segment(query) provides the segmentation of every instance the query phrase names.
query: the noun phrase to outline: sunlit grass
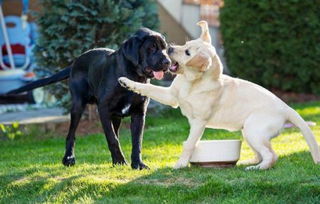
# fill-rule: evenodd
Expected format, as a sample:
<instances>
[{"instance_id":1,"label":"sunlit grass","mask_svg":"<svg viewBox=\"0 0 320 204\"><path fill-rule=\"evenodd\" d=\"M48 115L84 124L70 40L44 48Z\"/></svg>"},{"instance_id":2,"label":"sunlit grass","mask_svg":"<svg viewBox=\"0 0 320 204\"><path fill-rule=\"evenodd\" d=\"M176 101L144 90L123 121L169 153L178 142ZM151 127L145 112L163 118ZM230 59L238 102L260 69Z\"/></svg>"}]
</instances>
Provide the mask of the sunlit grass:
<instances>
[{"instance_id":1,"label":"sunlit grass","mask_svg":"<svg viewBox=\"0 0 320 204\"><path fill-rule=\"evenodd\" d=\"M128 166L120 166L112 167L110 155L103 134L95 134L77 138L76 150L77 162L76 166L69 168L62 166L61 161L64 151L64 138L60 136L49 138L36 139L31 134L15 141L0 141L0 203L46 202L51 203L71 202L86 203L98 202L109 203L251 203L320 203L320 167L313 164L307 145L300 132L296 129L285 130L281 135L272 141L272 145L280 157L275 166L271 170L246 172L243 166L239 166L229 169L206 169L193 167L181 170L173 170L172 168L182 150L182 142L187 138L189 126L186 119L180 114L179 110L169 110L160 114L148 116L143 146L143 156L145 163L149 165L152 170L134 171ZM295 104L294 106L305 119L320 123L320 102L304 104ZM220 130L206 130L204 139L242 139L239 132L232 133ZM131 147L131 139L129 130L122 128L121 135L121 145L129 163ZM241 152L241 160L250 158L254 155L244 141ZM320 127L316 126L311 129L320 143Z\"/></svg>"}]
</instances>

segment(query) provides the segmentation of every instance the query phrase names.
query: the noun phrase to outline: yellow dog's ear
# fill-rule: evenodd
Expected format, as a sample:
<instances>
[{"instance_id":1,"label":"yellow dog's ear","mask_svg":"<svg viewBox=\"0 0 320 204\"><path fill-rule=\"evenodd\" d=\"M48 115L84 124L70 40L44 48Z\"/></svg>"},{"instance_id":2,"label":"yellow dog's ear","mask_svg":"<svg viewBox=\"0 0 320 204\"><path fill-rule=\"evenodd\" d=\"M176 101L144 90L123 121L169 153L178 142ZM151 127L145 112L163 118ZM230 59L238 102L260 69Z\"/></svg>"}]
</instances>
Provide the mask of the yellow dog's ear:
<instances>
[{"instance_id":1,"label":"yellow dog's ear","mask_svg":"<svg viewBox=\"0 0 320 204\"><path fill-rule=\"evenodd\" d=\"M187 62L186 66L194 67L199 69L199 71L203 72L207 70L212 64L212 60L210 56L206 53L202 51L201 51L190 60Z\"/></svg>"},{"instance_id":2,"label":"yellow dog's ear","mask_svg":"<svg viewBox=\"0 0 320 204\"><path fill-rule=\"evenodd\" d=\"M209 32L208 23L205 21L200 21L196 24L199 25L201 28L201 34L200 39L201 39L206 42L211 44L211 37Z\"/></svg>"}]
</instances>

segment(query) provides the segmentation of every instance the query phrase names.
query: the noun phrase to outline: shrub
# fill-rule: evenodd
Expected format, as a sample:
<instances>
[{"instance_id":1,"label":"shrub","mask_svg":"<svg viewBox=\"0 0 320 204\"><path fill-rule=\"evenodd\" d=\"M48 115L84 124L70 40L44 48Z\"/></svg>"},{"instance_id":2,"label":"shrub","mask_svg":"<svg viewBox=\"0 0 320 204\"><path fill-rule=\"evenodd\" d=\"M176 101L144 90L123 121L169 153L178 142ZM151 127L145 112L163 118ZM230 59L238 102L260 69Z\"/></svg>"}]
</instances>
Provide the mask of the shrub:
<instances>
[{"instance_id":1,"label":"shrub","mask_svg":"<svg viewBox=\"0 0 320 204\"><path fill-rule=\"evenodd\" d=\"M60 70L71 64L75 57L79 56L83 52L89 49L97 47L104 47L115 48L130 35L142 26L148 27L152 29L157 28L158 22L156 3L151 0L124 0L120 1L112 0L83 0L79 1L67 0L41 0L43 8L41 12L37 14L37 22L40 28L40 36L35 49L37 63L40 68L41 73L55 72ZM50 89L52 94L56 96L62 104L67 105L70 101L68 91L67 82L53 85Z\"/></svg>"},{"instance_id":2,"label":"shrub","mask_svg":"<svg viewBox=\"0 0 320 204\"><path fill-rule=\"evenodd\" d=\"M0 136L3 136L8 139L13 140L18 137L22 136L24 134L20 131L20 127L18 122L17 124L16 122L10 125L7 125L7 126L3 124L0 124Z\"/></svg>"},{"instance_id":3,"label":"shrub","mask_svg":"<svg viewBox=\"0 0 320 204\"><path fill-rule=\"evenodd\" d=\"M224 44L226 57L228 66L234 75L253 81L266 87L298 92L307 92L316 94L320 94L320 73L319 69L320 61L320 19L319 15L320 7L320 1L312 0L305 1L301 0L288 0L284 1L274 0L265 1L247 0L225 0L225 5L221 12L221 28Z\"/></svg>"}]
</instances>

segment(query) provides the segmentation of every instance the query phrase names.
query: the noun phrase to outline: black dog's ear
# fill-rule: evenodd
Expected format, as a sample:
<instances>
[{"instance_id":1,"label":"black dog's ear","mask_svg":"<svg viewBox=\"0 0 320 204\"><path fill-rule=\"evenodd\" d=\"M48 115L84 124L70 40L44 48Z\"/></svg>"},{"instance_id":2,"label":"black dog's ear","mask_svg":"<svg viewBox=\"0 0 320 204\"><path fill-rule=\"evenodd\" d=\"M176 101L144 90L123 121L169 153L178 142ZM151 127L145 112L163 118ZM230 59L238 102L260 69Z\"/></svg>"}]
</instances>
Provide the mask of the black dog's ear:
<instances>
[{"instance_id":1,"label":"black dog's ear","mask_svg":"<svg viewBox=\"0 0 320 204\"><path fill-rule=\"evenodd\" d=\"M139 64L139 49L145 38L145 37L150 36L159 36L163 45L163 47L166 47L166 43L164 37L159 33L151 30L147 28L140 28L135 34L126 41L124 43L122 47L122 51L125 57L136 66Z\"/></svg>"},{"instance_id":2,"label":"black dog's ear","mask_svg":"<svg viewBox=\"0 0 320 204\"><path fill-rule=\"evenodd\" d=\"M153 33L153 31L147 28L140 28L135 34L126 41L124 43L122 49L122 51L125 57L136 66L139 64L139 49L142 43L144 38L147 36L151 36Z\"/></svg>"},{"instance_id":3,"label":"black dog's ear","mask_svg":"<svg viewBox=\"0 0 320 204\"><path fill-rule=\"evenodd\" d=\"M167 44L166 39L165 41L165 36L161 35L160 34L159 41L161 45L162 49L166 49L168 45Z\"/></svg>"},{"instance_id":4,"label":"black dog's ear","mask_svg":"<svg viewBox=\"0 0 320 204\"><path fill-rule=\"evenodd\" d=\"M155 31L153 31L147 28L142 28L138 30L135 34L135 36L136 36L140 39L142 39L147 36L153 36L157 38L160 43L162 48L165 49L167 46L166 40L164 35L162 35L162 34Z\"/></svg>"},{"instance_id":5,"label":"black dog's ear","mask_svg":"<svg viewBox=\"0 0 320 204\"><path fill-rule=\"evenodd\" d=\"M131 37L123 44L122 51L125 57L136 66L139 64L139 49L141 44L141 40L136 37Z\"/></svg>"},{"instance_id":6,"label":"black dog's ear","mask_svg":"<svg viewBox=\"0 0 320 204\"><path fill-rule=\"evenodd\" d=\"M143 27L144 28L140 28L134 35L136 37L141 40L145 37L147 36L151 36L155 34L155 32L147 28Z\"/></svg>"}]
</instances>

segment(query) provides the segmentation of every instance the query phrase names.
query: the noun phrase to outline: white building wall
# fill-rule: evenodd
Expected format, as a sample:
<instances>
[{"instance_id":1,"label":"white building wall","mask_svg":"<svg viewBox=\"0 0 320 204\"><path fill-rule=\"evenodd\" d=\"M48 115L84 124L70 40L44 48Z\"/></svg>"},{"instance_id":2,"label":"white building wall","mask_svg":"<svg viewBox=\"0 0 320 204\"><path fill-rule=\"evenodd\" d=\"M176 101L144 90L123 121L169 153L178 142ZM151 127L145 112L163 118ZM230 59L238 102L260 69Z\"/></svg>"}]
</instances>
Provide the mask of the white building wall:
<instances>
[{"instance_id":1,"label":"white building wall","mask_svg":"<svg viewBox=\"0 0 320 204\"><path fill-rule=\"evenodd\" d=\"M174 17L177 22L181 22L181 14L182 8L181 10L183 0L158 0L159 3Z\"/></svg>"},{"instance_id":2,"label":"white building wall","mask_svg":"<svg viewBox=\"0 0 320 204\"><path fill-rule=\"evenodd\" d=\"M195 38L199 37L200 33L200 27L198 26L196 26L196 24L200 19L200 11L199 6L195 5L190 5L186 4L182 6L181 18L181 22L183 26L192 37Z\"/></svg>"}]
</instances>

